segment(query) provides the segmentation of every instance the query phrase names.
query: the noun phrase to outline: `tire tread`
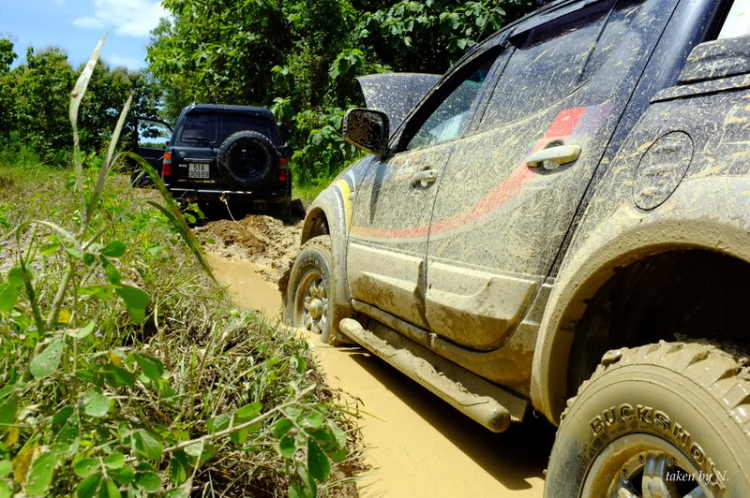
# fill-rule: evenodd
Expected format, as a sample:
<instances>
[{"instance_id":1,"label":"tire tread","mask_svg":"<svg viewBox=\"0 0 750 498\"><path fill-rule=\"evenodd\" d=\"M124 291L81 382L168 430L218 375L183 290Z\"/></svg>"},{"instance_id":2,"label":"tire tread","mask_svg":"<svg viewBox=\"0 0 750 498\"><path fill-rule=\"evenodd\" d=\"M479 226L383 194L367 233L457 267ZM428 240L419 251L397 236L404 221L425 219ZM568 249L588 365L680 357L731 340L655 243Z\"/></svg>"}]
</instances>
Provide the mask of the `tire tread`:
<instances>
[{"instance_id":1,"label":"tire tread","mask_svg":"<svg viewBox=\"0 0 750 498\"><path fill-rule=\"evenodd\" d=\"M645 364L658 366L682 373L683 376L700 386L727 410L727 414L741 426L746 435L750 436L750 368L744 365L747 359L725 351L719 346L701 342L661 342L630 349L624 348L607 352L591 377L580 385L576 395L568 400L567 405L560 418L561 423L578 398L592 382L611 370L634 364Z\"/></svg>"}]
</instances>

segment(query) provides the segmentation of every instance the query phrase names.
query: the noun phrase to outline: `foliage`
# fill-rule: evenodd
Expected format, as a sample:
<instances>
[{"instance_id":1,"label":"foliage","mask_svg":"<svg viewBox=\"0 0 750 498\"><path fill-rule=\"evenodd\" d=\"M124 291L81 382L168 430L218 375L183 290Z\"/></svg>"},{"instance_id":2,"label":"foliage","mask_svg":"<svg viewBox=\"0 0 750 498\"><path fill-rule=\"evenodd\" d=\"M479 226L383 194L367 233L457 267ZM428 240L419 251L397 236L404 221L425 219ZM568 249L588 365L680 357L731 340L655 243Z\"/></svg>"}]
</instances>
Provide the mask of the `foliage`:
<instances>
[{"instance_id":1,"label":"foliage","mask_svg":"<svg viewBox=\"0 0 750 498\"><path fill-rule=\"evenodd\" d=\"M15 89L14 80L10 72L10 66L17 57L15 52L13 43L5 39L0 39L0 139L8 136L11 130L14 117L13 106L14 101L13 97Z\"/></svg>"},{"instance_id":2,"label":"foliage","mask_svg":"<svg viewBox=\"0 0 750 498\"><path fill-rule=\"evenodd\" d=\"M318 117L310 118L322 123L321 127L310 130L306 145L294 153L293 160L298 167L297 175L299 183L306 184L310 183L317 178L331 178L337 173L342 165L351 163L363 155L356 147L345 142L341 134L342 123L345 112L339 108L333 108L330 113ZM304 119L304 113L297 116Z\"/></svg>"},{"instance_id":3,"label":"foliage","mask_svg":"<svg viewBox=\"0 0 750 498\"><path fill-rule=\"evenodd\" d=\"M154 32L148 51L151 71L165 91L163 117L174 121L184 105L194 102L267 105L283 125L283 135L297 152L292 165L295 179L305 185L317 178L328 178L360 156L341 140L340 116L345 109L364 104L355 79L359 75L388 71L443 73L472 45L533 8L533 0L478 0L474 1L438 0L391 2L365 2L354 0L284 0L277 2L234 0L166 0L163 5L175 15L172 20L164 19Z\"/></svg>"},{"instance_id":4,"label":"foliage","mask_svg":"<svg viewBox=\"0 0 750 498\"><path fill-rule=\"evenodd\" d=\"M424 2L402 1L388 8L366 14L358 27L357 36L363 46L370 46L378 58L401 71L414 72L443 73L473 44L500 29L505 23L529 11L533 3L528 0L481 0L465 2L457 2L450 0L428 0Z\"/></svg>"},{"instance_id":5,"label":"foliage","mask_svg":"<svg viewBox=\"0 0 750 498\"><path fill-rule=\"evenodd\" d=\"M26 55L26 64L13 71L15 78L15 128L32 149L39 151L47 157L66 148L70 141L70 129L68 117L66 112L69 94L75 78L74 73L67 60L67 56L59 49L52 47L36 53L30 46Z\"/></svg>"},{"instance_id":6,"label":"foliage","mask_svg":"<svg viewBox=\"0 0 750 498\"><path fill-rule=\"evenodd\" d=\"M33 153L46 163L62 165L70 163L71 151L69 147L71 137L68 113L68 97L82 68L74 69L61 49L52 47L38 51L31 47L27 51L25 62L11 70L10 65L16 58L13 43L5 39L0 39L0 155L9 157L20 149ZM88 93L81 105L80 124L81 147L88 152L98 152L104 148L108 139L107 131L113 129L119 114L119 108L132 88L136 89L136 96L133 113L155 117L160 99L160 92L147 73L120 68L111 68L100 59L95 68ZM129 122L125 130L126 146L132 142L132 127ZM23 163L23 158L18 158L11 163Z\"/></svg>"},{"instance_id":7,"label":"foliage","mask_svg":"<svg viewBox=\"0 0 750 498\"><path fill-rule=\"evenodd\" d=\"M0 165L7 166L14 166L37 165L43 163L44 159L24 141L17 131L10 131L5 139L2 143L2 148L0 148Z\"/></svg>"},{"instance_id":8,"label":"foliage","mask_svg":"<svg viewBox=\"0 0 750 498\"><path fill-rule=\"evenodd\" d=\"M196 491L244 496L249 486L266 494L288 485L289 496L313 496L329 487L332 465L343 469L351 444L342 428L347 410L336 405L329 390L321 388L305 342L264 323L257 315L229 309L227 295L216 290L200 248L185 219L152 170L158 192L138 194L114 175L115 148L131 102L129 98L112 134L110 148L98 168L78 169L68 174L39 167L5 169L0 177L0 194L0 324L0 498L14 495L99 497L142 496L185 497ZM77 98L83 99L89 73L79 79ZM150 166L132 153L125 153L149 171Z\"/></svg>"}]
</instances>

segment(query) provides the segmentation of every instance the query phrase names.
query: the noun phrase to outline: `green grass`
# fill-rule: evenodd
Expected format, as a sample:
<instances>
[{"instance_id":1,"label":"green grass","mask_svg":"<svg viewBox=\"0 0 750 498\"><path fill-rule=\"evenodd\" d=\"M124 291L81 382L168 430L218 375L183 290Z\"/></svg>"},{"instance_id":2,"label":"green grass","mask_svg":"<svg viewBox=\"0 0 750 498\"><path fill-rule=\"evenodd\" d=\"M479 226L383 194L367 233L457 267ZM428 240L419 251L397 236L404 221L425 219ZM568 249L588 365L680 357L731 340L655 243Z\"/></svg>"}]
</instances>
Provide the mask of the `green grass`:
<instances>
[{"instance_id":1,"label":"green grass","mask_svg":"<svg viewBox=\"0 0 750 498\"><path fill-rule=\"evenodd\" d=\"M0 164L5 167L21 165L25 166L30 165L34 166L43 164L44 160L36 151L25 145L19 136L17 132L11 132L10 135L3 140L0 140Z\"/></svg>"},{"instance_id":2,"label":"green grass","mask_svg":"<svg viewBox=\"0 0 750 498\"><path fill-rule=\"evenodd\" d=\"M295 180L293 187L293 196L301 199L306 206L309 206L321 192L327 188L335 178L336 174L329 177L319 177L312 180L308 183L299 183Z\"/></svg>"},{"instance_id":3,"label":"green grass","mask_svg":"<svg viewBox=\"0 0 750 498\"><path fill-rule=\"evenodd\" d=\"M259 313L237 309L226 294L201 267L181 237L172 219L143 200L157 201L156 191L130 189L126 177L110 174L82 240L96 239L85 251L77 251L59 230L79 234L83 212L74 172L36 164L30 167L0 166L0 497L19 492L65 496L117 496L129 493L158 496L284 496L356 496L352 478L359 466L358 432L355 427L356 409L339 405L336 393L326 387L304 340L267 323ZM59 316L46 326L63 282L71 268L73 276L60 304ZM90 200L99 171L83 169L84 197ZM23 225L31 220L48 220L43 224ZM134 297L147 299L141 307Z\"/></svg>"}]
</instances>

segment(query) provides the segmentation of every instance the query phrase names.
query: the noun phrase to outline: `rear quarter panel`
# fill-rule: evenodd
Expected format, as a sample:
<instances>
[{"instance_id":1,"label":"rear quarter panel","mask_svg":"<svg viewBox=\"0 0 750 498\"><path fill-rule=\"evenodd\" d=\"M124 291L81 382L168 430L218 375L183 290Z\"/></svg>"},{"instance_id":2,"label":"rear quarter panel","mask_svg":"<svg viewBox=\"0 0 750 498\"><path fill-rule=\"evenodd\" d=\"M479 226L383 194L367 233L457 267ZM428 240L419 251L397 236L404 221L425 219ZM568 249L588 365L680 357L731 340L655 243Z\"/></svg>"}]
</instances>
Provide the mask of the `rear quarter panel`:
<instances>
[{"instance_id":1,"label":"rear quarter panel","mask_svg":"<svg viewBox=\"0 0 750 498\"><path fill-rule=\"evenodd\" d=\"M586 302L617 269L645 256L677 248L705 248L750 261L750 74L670 88L657 94L648 110L628 137L602 178L582 219L564 260L541 327L539 342L535 353L532 395L535 406L553 421L559 420L568 394L565 389L568 355L576 324L585 311Z\"/></svg>"}]
</instances>

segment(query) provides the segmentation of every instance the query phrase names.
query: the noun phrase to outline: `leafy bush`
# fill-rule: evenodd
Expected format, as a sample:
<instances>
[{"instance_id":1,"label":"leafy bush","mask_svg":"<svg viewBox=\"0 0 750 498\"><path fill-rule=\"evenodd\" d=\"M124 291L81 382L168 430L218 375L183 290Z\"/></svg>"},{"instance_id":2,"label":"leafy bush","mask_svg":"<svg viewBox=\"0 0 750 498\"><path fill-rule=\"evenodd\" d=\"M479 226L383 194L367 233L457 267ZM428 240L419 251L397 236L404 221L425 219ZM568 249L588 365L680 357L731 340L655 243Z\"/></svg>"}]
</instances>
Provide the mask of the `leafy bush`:
<instances>
[{"instance_id":1,"label":"leafy bush","mask_svg":"<svg viewBox=\"0 0 750 498\"><path fill-rule=\"evenodd\" d=\"M303 148L295 152L292 164L294 168L295 176L301 184L309 184L320 178L331 178L336 175L341 168L359 159L363 154L354 146L345 142L342 135L342 127L345 111L338 108L332 108L331 113L313 117L322 122L322 127L310 129L307 142ZM302 119L312 116L301 114ZM300 128L306 127L303 123Z\"/></svg>"},{"instance_id":2,"label":"leafy bush","mask_svg":"<svg viewBox=\"0 0 750 498\"><path fill-rule=\"evenodd\" d=\"M118 497L123 495L179 497L208 490L230 495L278 496L286 489L291 497L309 497L339 489L355 466L354 433L347 434L354 411L336 404L333 392L323 386L304 341L265 323L258 314L234 310L224 292L218 292L198 243L162 183L155 181L162 197L152 191L138 194L112 172L118 157L130 156L157 178L146 162L131 153L113 154L133 95L123 110L100 168L84 168L78 148L74 148L75 171L68 173L41 167L4 169L0 181L0 201L0 271L0 498L22 493L26 496ZM76 116L94 64L78 79L70 114Z\"/></svg>"},{"instance_id":3,"label":"leafy bush","mask_svg":"<svg viewBox=\"0 0 750 498\"><path fill-rule=\"evenodd\" d=\"M5 139L0 138L0 164L7 166L32 165L38 165L45 161L35 150L28 146L17 131L11 131Z\"/></svg>"}]
</instances>

